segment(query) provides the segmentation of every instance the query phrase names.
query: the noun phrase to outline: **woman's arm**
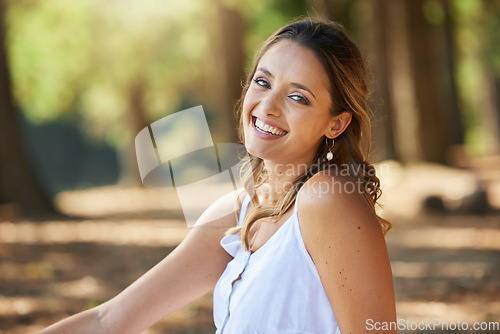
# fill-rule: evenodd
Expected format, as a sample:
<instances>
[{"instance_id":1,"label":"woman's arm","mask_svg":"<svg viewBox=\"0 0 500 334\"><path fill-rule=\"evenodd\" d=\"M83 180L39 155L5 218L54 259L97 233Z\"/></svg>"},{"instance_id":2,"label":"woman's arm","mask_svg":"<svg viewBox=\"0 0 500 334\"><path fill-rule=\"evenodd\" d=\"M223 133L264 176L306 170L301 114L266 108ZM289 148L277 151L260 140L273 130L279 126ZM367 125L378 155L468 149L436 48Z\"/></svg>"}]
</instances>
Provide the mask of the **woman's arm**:
<instances>
[{"instance_id":1,"label":"woman's arm","mask_svg":"<svg viewBox=\"0 0 500 334\"><path fill-rule=\"evenodd\" d=\"M122 334L133 333L139 333L167 315L177 310L213 289L218 279L224 270L227 264L232 258L220 245L220 241L228 227L235 226L237 222L234 195L227 195L215 202L202 216L197 223L201 225L193 228L177 248L153 268L118 295L109 301L95 308L66 319L44 330L39 334L68 333L74 334L85 333L118 333ZM230 213L222 218L218 217L221 212Z\"/></svg>"},{"instance_id":2,"label":"woman's arm","mask_svg":"<svg viewBox=\"0 0 500 334\"><path fill-rule=\"evenodd\" d=\"M383 234L378 220L361 193L357 189L350 179L338 176L333 177L322 174L317 174L303 186L298 202L299 216L304 243L316 266L340 329L342 333L396 333L396 331L377 331L372 329L370 325L376 322L396 322L395 300L392 276L389 259Z\"/></svg>"}]
</instances>

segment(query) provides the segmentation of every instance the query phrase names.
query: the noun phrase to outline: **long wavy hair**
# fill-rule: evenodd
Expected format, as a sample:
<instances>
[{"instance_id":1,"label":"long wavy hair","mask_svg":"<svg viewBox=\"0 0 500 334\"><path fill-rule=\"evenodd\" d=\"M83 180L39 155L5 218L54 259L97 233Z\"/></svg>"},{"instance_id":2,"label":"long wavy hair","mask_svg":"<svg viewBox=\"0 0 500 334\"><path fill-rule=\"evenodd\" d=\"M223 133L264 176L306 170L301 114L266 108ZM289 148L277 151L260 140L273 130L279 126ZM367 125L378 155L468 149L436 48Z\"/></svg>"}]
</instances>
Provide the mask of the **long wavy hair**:
<instances>
[{"instance_id":1,"label":"long wavy hair","mask_svg":"<svg viewBox=\"0 0 500 334\"><path fill-rule=\"evenodd\" d=\"M367 71L359 49L346 35L342 26L338 23L308 19L304 19L289 24L278 30L265 41L258 54L253 67L244 84L241 97L236 107L239 119L239 138L244 145L242 114L243 101L262 57L273 45L283 40L292 41L311 50L322 64L330 82L330 94L333 102L330 111L333 117L347 110L352 116L352 120L344 132L337 137L332 151L334 157L330 162L326 158L329 148L325 139L318 149L314 161L305 172L294 180L284 196L277 204L267 203L260 203L255 190L266 182L267 176L263 160L251 154L246 166L245 185L246 191L251 197L252 205L246 214L242 225L228 229L226 235L240 232L242 244L246 250L250 250L250 230L255 223L262 219L272 219L276 221L294 204L298 192L306 181L319 171L333 168L351 176L369 204L374 212L377 201L381 194L380 182L375 173L374 167L367 162L371 144L370 113L367 102L368 92ZM391 224L378 216L384 234L391 228Z\"/></svg>"}]
</instances>

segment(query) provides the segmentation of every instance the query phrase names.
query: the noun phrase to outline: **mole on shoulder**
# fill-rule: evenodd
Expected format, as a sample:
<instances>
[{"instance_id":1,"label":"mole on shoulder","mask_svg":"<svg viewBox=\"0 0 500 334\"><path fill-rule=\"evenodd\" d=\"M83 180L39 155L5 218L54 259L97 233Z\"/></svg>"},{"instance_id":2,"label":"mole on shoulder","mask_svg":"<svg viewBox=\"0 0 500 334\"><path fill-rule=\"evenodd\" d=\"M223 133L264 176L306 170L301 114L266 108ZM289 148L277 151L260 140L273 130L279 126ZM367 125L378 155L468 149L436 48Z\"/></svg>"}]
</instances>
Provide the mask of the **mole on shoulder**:
<instances>
[{"instance_id":1,"label":"mole on shoulder","mask_svg":"<svg viewBox=\"0 0 500 334\"><path fill-rule=\"evenodd\" d=\"M359 226L357 226L357 227L359 231L361 227Z\"/></svg>"}]
</instances>

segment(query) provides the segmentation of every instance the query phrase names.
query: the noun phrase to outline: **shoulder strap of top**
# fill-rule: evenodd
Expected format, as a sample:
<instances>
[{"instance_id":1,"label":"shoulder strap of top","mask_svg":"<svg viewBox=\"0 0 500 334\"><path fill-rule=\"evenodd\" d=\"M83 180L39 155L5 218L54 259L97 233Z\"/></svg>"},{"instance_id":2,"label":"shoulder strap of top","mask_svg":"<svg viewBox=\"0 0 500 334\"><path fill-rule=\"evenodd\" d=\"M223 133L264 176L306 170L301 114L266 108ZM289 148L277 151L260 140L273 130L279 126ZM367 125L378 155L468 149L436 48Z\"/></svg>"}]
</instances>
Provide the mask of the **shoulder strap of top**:
<instances>
[{"instance_id":1,"label":"shoulder strap of top","mask_svg":"<svg viewBox=\"0 0 500 334\"><path fill-rule=\"evenodd\" d=\"M241 226L243 222L248 206L250 202L250 196L247 194L244 199L242 203L242 205L240 211L238 223L238 226Z\"/></svg>"}]
</instances>

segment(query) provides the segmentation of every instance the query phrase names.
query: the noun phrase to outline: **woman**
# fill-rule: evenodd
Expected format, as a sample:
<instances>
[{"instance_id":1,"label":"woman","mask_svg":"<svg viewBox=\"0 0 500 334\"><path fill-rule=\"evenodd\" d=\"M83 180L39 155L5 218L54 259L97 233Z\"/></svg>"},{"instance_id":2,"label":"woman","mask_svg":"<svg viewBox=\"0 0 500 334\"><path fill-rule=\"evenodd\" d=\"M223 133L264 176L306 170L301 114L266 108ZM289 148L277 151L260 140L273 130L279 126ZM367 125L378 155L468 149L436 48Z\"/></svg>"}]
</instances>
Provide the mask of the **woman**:
<instances>
[{"instance_id":1,"label":"woman","mask_svg":"<svg viewBox=\"0 0 500 334\"><path fill-rule=\"evenodd\" d=\"M396 322L395 302L391 270L383 235L391 225L376 216L374 208L380 192L379 183L372 166L366 162L370 140L370 129L366 98L368 93L365 68L359 50L346 36L339 25L307 19L289 24L272 35L263 46L245 85L239 107L241 139L250 154L250 175L240 203L233 203L230 196L222 197L207 210L198 223L214 228L193 228L183 242L161 262L117 296L106 303L56 324L41 333L137 333L214 288L214 318L218 333L375 333L373 324ZM232 215L215 219L209 218L222 210L229 212L234 205L238 206L239 218Z\"/></svg>"}]
</instances>

